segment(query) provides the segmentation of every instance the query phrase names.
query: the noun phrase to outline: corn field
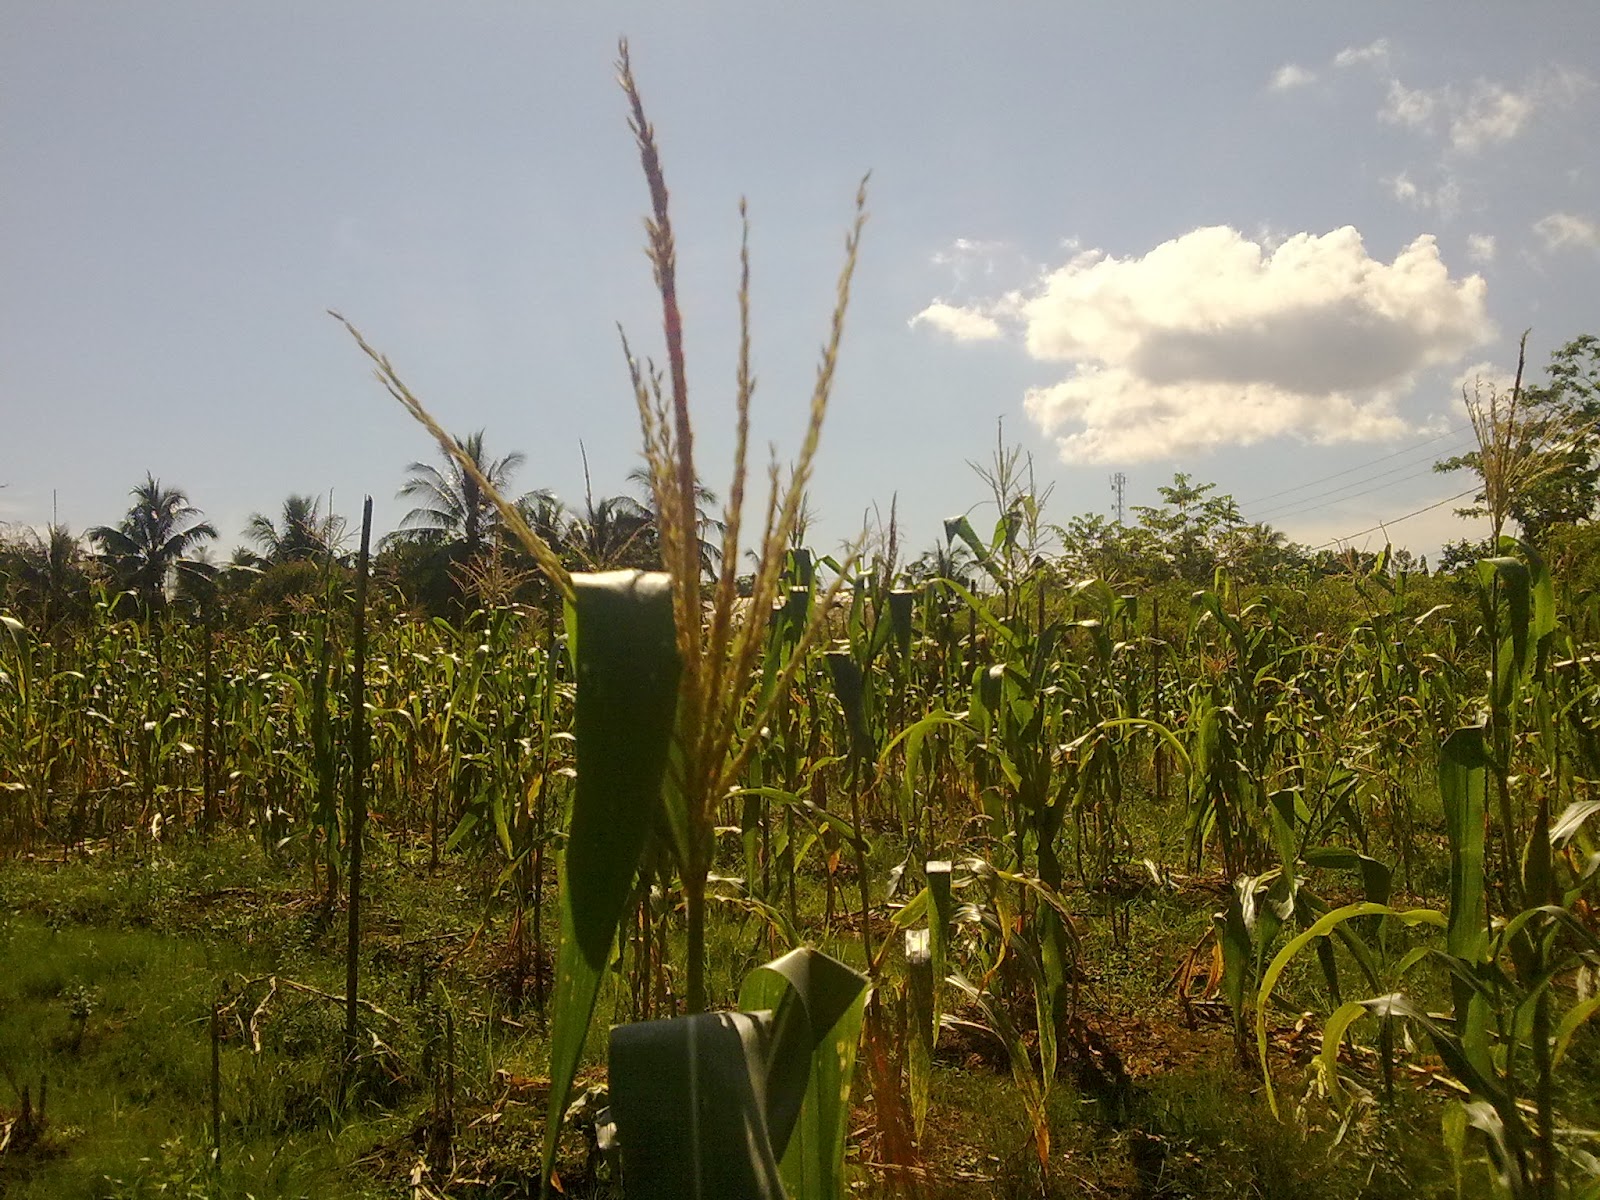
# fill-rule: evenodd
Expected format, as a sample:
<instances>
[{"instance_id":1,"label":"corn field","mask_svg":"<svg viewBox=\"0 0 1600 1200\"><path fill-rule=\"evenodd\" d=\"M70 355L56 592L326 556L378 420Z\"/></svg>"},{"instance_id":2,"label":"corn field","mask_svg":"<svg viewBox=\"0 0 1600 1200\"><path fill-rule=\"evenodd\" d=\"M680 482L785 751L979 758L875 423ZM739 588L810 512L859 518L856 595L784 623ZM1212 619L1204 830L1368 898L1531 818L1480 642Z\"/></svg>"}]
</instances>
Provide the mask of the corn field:
<instances>
[{"instance_id":1,"label":"corn field","mask_svg":"<svg viewBox=\"0 0 1600 1200\"><path fill-rule=\"evenodd\" d=\"M1310 629L1271 594L1243 597L1225 581L1192 596L1119 594L1100 580L1071 582L1038 565L1013 572L1005 520L981 556L991 584L979 594L951 579L907 587L882 560L851 575L780 702L767 707L778 671L830 581L819 556L792 550L740 716L768 711L738 783L717 799L708 921L740 930L754 957L812 942L855 964L874 980L867 1036L885 1043L876 1096L883 1152L913 1161L940 1015L961 1014L1001 1041L1034 1117L1033 1150L1049 1163L1048 1095L1060 1066L1089 1051L1088 946L1115 936L1121 894L1188 874L1229 882L1213 931L1182 972L1186 1001L1225 1000L1247 1071L1289 958L1313 948L1322 971L1301 981L1294 1003L1326 1016L1317 1078L1333 1106L1382 1102L1342 1068L1337 1046L1365 1016L1383 1065L1381 1092L1410 1054L1436 1054L1464 1089L1460 1112L1516 1195L1552 1195L1581 1148L1558 1136L1563 1075L1594 1054L1583 1020L1596 1009L1594 782L1600 775L1600 674L1573 629L1593 614L1557 612L1552 580L1525 546L1483 564L1476 583L1416 589L1381 570L1342 586L1356 617L1346 630ZM150 854L158 844L238 829L314 893L337 899L349 851L343 798L349 777L350 602L334 589L323 604L263 629L112 619L107 603L80 631L47 640L4 618L0 739L7 851L38 856ZM366 666L372 837L425 850L427 867L468 859L493 872L520 962L518 1003L541 1008L557 936L558 862L574 792L574 676L568 630L549 613L512 606L474 613L457 625L374 611ZM686 1001L684 882L662 830L645 829L613 969L625 1015L641 1020L677 1012Z\"/></svg>"},{"instance_id":2,"label":"corn field","mask_svg":"<svg viewBox=\"0 0 1600 1200\"><path fill-rule=\"evenodd\" d=\"M802 452L786 491L774 484L751 575L739 575L750 377L747 335L740 350L738 451L722 549L703 562L665 182L624 53L624 86L653 205L648 244L663 302L667 371L630 357L664 570L578 574L477 474L548 584L544 599L423 620L390 591L327 569L311 598L249 625L207 608L139 612L106 589L83 619L43 628L0 614L0 839L12 862L154 862L175 846L244 838L301 894L349 911L346 1060L357 1053L362 846L418 874L486 879L476 934L504 939L504 1009L548 1035L540 1186L580 1177L560 1148L597 1011L611 1018L609 1106L594 1122L596 1151L619 1156L628 1195L838 1196L860 1183L911 1196L934 1188L938 1099L956 1045L1002 1066L1025 1115L1021 1154L1041 1194L1077 1194L1059 1146L1071 1126L1057 1100L1069 1092L1115 1128L1135 1101L1139 1027L1107 1018L1105 978L1131 944L1131 911L1155 898L1210 918L1172 967L1169 995L1191 1026L1215 1019L1226 1029L1227 1069L1260 1091L1275 1119L1304 1124L1329 1156L1416 1090L1436 1095L1437 1140L1460 1195L1600 1196L1593 1015L1600 1006L1600 683L1596 599L1564 589L1532 546L1507 536L1468 574L1427 579L1377 561L1304 590L1232 582L1127 589L1074 572L1039 546L1043 500L1003 452L993 470L994 530L952 518L942 541L971 565L961 573L904 569L893 524L875 552L832 557L803 539L805 492L837 355L861 227L860 197ZM469 474L479 470L357 333L384 384ZM454 1067L435 1072L434 1114L455 1112ZM454 1015L426 1054L456 1062ZM221 1160L219 1067L212 1066L213 1142ZM671 1121L693 1111L692 1142Z\"/></svg>"}]
</instances>

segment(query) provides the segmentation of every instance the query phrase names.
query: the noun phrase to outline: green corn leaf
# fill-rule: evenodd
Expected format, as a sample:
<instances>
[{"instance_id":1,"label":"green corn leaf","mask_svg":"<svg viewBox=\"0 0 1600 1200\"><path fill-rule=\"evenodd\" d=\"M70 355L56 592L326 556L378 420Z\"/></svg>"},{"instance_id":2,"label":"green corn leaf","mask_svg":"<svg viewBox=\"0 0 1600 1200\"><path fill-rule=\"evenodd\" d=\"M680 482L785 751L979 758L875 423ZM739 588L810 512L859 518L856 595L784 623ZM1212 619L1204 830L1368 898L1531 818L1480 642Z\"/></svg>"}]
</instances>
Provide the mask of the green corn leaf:
<instances>
[{"instance_id":1,"label":"green corn leaf","mask_svg":"<svg viewBox=\"0 0 1600 1200\"><path fill-rule=\"evenodd\" d=\"M1529 542L1502 535L1500 547L1503 552L1520 554L1527 573L1527 641L1520 654L1524 674L1532 674L1540 669L1549 647L1549 640L1558 627L1553 579L1543 558Z\"/></svg>"},{"instance_id":2,"label":"green corn leaf","mask_svg":"<svg viewBox=\"0 0 1600 1200\"><path fill-rule=\"evenodd\" d=\"M826 659L835 694L844 712L851 739L851 753L858 758L870 761L875 755L875 744L867 721L865 701L865 681L861 669L848 654L841 652L828 652Z\"/></svg>"},{"instance_id":3,"label":"green corn leaf","mask_svg":"<svg viewBox=\"0 0 1600 1200\"><path fill-rule=\"evenodd\" d=\"M1005 1047L1010 1063L1014 1082L1032 1126L1035 1149L1042 1164L1049 1162L1050 1132L1044 1085L1034 1070L1031 1056L1018 1031L1003 1006L990 1003L990 994L960 975L952 973L947 980L988 1018L988 1028Z\"/></svg>"},{"instance_id":4,"label":"green corn leaf","mask_svg":"<svg viewBox=\"0 0 1600 1200\"><path fill-rule=\"evenodd\" d=\"M888 607L890 622L899 654L903 660L909 656L911 647L913 610L918 593L910 590L898 589L890 592L888 596Z\"/></svg>"},{"instance_id":5,"label":"green corn leaf","mask_svg":"<svg viewBox=\"0 0 1600 1200\"><path fill-rule=\"evenodd\" d=\"M544 1178L547 1189L560 1128L582 1052L600 982L658 805L674 722L680 665L676 648L670 580L666 574L620 571L574 576L573 639L577 681L575 717L577 780L566 849L562 859L561 932L551 1031L551 1086L544 1153Z\"/></svg>"},{"instance_id":6,"label":"green corn leaf","mask_svg":"<svg viewBox=\"0 0 1600 1200\"><path fill-rule=\"evenodd\" d=\"M947 542L951 542L958 538L966 544L979 564L999 583L1004 584L1005 580L1004 571L994 558L989 548L983 544L967 516L962 515L944 520L944 530Z\"/></svg>"},{"instance_id":7,"label":"green corn leaf","mask_svg":"<svg viewBox=\"0 0 1600 1200\"><path fill-rule=\"evenodd\" d=\"M924 865L932 911L929 921L931 962L934 981L934 1017L936 1024L942 1012L940 984L945 978L949 949L950 932L954 915L954 907L951 884L952 864L945 860L930 860Z\"/></svg>"},{"instance_id":8,"label":"green corn leaf","mask_svg":"<svg viewBox=\"0 0 1600 1200\"><path fill-rule=\"evenodd\" d=\"M1555 1034L1552 1067L1558 1066L1565 1054L1578 1028L1600 1010L1600 996L1593 996L1573 1006L1563 1017L1558 1026Z\"/></svg>"},{"instance_id":9,"label":"green corn leaf","mask_svg":"<svg viewBox=\"0 0 1600 1200\"><path fill-rule=\"evenodd\" d=\"M1244 906L1247 900L1253 901L1254 881L1242 878L1236 882L1225 909L1214 915L1213 919L1223 958L1222 990L1231 1010L1236 1034L1241 1036L1245 1027L1244 993L1247 985L1252 955L1252 942Z\"/></svg>"},{"instance_id":10,"label":"green corn leaf","mask_svg":"<svg viewBox=\"0 0 1600 1200\"><path fill-rule=\"evenodd\" d=\"M1107 731L1119 728L1145 728L1156 734L1174 753L1179 767L1186 776L1192 770L1190 756L1176 736L1166 725L1154 720L1136 717L1123 717L1106 720L1100 723L1098 729Z\"/></svg>"},{"instance_id":11,"label":"green corn leaf","mask_svg":"<svg viewBox=\"0 0 1600 1200\"><path fill-rule=\"evenodd\" d=\"M773 1041L773 1012L696 1014L680 1018L618 1026L611 1031L609 1052L610 1110L620 1148L626 1193L630 1200L696 1200L725 1197L784 1200L768 1122L767 1087L768 1053Z\"/></svg>"},{"instance_id":12,"label":"green corn leaf","mask_svg":"<svg viewBox=\"0 0 1600 1200\"><path fill-rule=\"evenodd\" d=\"M1386 905L1362 902L1338 908L1326 914L1286 944L1275 956L1262 977L1256 1000L1256 1028L1258 1052L1263 1071L1263 1081L1273 1116L1280 1116L1267 1057L1266 1015L1269 1001L1279 979L1291 961L1309 944L1334 932L1341 924L1354 918L1371 915L1393 917L1408 925L1427 924L1443 927L1448 924L1446 916L1430 909L1397 910Z\"/></svg>"},{"instance_id":13,"label":"green corn leaf","mask_svg":"<svg viewBox=\"0 0 1600 1200\"><path fill-rule=\"evenodd\" d=\"M1448 953L1468 961L1480 961L1487 934L1485 899L1485 833L1487 754L1482 726L1460 728L1447 737L1442 747L1438 770L1439 784L1451 849L1449 922L1447 942Z\"/></svg>"},{"instance_id":14,"label":"green corn leaf","mask_svg":"<svg viewBox=\"0 0 1600 1200\"><path fill-rule=\"evenodd\" d=\"M1367 1005L1359 1001L1350 1001L1339 1006L1329 1017L1324 1026L1322 1047L1317 1060L1317 1070L1329 1095L1341 1111L1346 1107L1344 1093L1338 1082L1337 1053L1347 1028L1368 1011Z\"/></svg>"},{"instance_id":15,"label":"green corn leaf","mask_svg":"<svg viewBox=\"0 0 1600 1200\"><path fill-rule=\"evenodd\" d=\"M1477 563L1482 601L1486 614L1492 587L1497 583L1500 602L1505 605L1505 618L1501 625L1501 646L1492 648L1500 657L1499 679L1500 693L1493 701L1501 707L1509 706L1522 677L1529 671L1538 642L1530 637L1532 630L1532 574L1527 564L1516 557L1503 556L1481 560Z\"/></svg>"},{"instance_id":16,"label":"green corn leaf","mask_svg":"<svg viewBox=\"0 0 1600 1200\"><path fill-rule=\"evenodd\" d=\"M1015 644L1018 636L993 616L987 604L976 596L967 588L957 581L947 578L940 578L939 584L954 594L966 604L978 621L984 624L988 631L1007 644Z\"/></svg>"},{"instance_id":17,"label":"green corn leaf","mask_svg":"<svg viewBox=\"0 0 1600 1200\"><path fill-rule=\"evenodd\" d=\"M740 992L740 1006L749 1011L769 1009L774 1013L773 1051L768 1081L768 1123L783 1182L793 1200L833 1200L843 1194L842 1163L849 1116L849 1096L868 988L866 979L850 968L817 951L802 947L750 973Z\"/></svg>"},{"instance_id":18,"label":"green corn leaf","mask_svg":"<svg viewBox=\"0 0 1600 1200\"><path fill-rule=\"evenodd\" d=\"M937 1021L934 1004L934 972L932 959L930 929L906 930L904 937L907 972L907 989L912 1030L909 1040L909 1088L914 1131L918 1138L922 1136L931 1097L932 1058L937 1032Z\"/></svg>"},{"instance_id":19,"label":"green corn leaf","mask_svg":"<svg viewBox=\"0 0 1600 1200\"><path fill-rule=\"evenodd\" d=\"M1571 802L1551 827L1549 836L1552 846L1557 849L1564 848L1578 833L1586 821L1600 811L1600 800L1586 800Z\"/></svg>"}]
</instances>

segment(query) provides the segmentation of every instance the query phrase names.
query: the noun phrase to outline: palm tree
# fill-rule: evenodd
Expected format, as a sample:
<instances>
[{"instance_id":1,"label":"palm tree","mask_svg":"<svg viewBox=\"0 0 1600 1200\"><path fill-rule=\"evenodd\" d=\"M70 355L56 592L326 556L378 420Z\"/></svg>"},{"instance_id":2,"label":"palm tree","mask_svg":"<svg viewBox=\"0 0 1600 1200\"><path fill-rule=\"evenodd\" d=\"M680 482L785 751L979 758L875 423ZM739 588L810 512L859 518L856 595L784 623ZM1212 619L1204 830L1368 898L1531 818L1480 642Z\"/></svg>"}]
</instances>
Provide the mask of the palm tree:
<instances>
[{"instance_id":1,"label":"palm tree","mask_svg":"<svg viewBox=\"0 0 1600 1200\"><path fill-rule=\"evenodd\" d=\"M702 574L710 579L716 578L722 555L721 541L726 531L725 523L711 514L719 503L718 494L697 478L695 482L695 523L699 538L699 556ZM653 525L658 517L653 508L655 498L649 469L642 464L629 471L627 480L642 492L645 501L639 506Z\"/></svg>"},{"instance_id":2,"label":"palm tree","mask_svg":"<svg viewBox=\"0 0 1600 1200\"><path fill-rule=\"evenodd\" d=\"M18 542L0 548L10 552L5 556L12 561L12 600L20 608L32 613L42 628L49 629L63 621L81 616L89 610L91 581L85 566L83 549L78 538L64 525L52 524L42 533L27 530Z\"/></svg>"},{"instance_id":3,"label":"palm tree","mask_svg":"<svg viewBox=\"0 0 1600 1200\"><path fill-rule=\"evenodd\" d=\"M649 509L629 496L604 497L597 501L591 496L586 498L584 514L576 517L568 524L563 544L568 556L581 570L595 571L626 567L660 569L660 555L655 520Z\"/></svg>"},{"instance_id":4,"label":"palm tree","mask_svg":"<svg viewBox=\"0 0 1600 1200\"><path fill-rule=\"evenodd\" d=\"M419 540L459 549L462 558L471 559L483 549L500 523L493 501L478 484L451 456L442 468L416 461L407 466L409 476L396 496L420 501L401 521L398 532ZM508 494L510 478L526 459L521 452L512 452L490 461L484 452L484 431L480 429L464 438L457 438L457 444L497 492Z\"/></svg>"},{"instance_id":5,"label":"palm tree","mask_svg":"<svg viewBox=\"0 0 1600 1200\"><path fill-rule=\"evenodd\" d=\"M158 611L164 606L167 586L174 571L184 569L188 557L202 542L217 537L216 530L180 489L163 487L151 473L145 481L130 491L135 500L119 526L98 526L86 532L117 576L125 590L132 592L145 615Z\"/></svg>"},{"instance_id":6,"label":"palm tree","mask_svg":"<svg viewBox=\"0 0 1600 1200\"><path fill-rule=\"evenodd\" d=\"M284 502L280 521L276 523L268 516L258 513L252 515L244 531L245 536L262 548L264 560L269 566L287 562L324 560L332 556L343 529L343 520L331 513L324 515L320 508L320 498L306 495L290 494Z\"/></svg>"},{"instance_id":7,"label":"palm tree","mask_svg":"<svg viewBox=\"0 0 1600 1200\"><path fill-rule=\"evenodd\" d=\"M560 547L566 536L569 519L567 507L551 489L537 489L524 494L515 501L515 506L522 518L536 534L552 547ZM521 544L513 542L515 548Z\"/></svg>"}]
</instances>

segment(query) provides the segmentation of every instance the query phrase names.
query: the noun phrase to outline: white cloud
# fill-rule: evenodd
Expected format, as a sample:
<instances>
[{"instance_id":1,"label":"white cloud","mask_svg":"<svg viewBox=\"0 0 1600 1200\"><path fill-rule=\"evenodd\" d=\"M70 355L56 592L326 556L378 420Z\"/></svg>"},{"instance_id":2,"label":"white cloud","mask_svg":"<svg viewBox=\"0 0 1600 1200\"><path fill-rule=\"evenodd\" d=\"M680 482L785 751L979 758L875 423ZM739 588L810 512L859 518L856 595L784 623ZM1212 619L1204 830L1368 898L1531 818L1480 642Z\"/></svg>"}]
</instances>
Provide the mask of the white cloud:
<instances>
[{"instance_id":1,"label":"white cloud","mask_svg":"<svg viewBox=\"0 0 1600 1200\"><path fill-rule=\"evenodd\" d=\"M1448 85L1433 89L1411 88L1392 78L1379 115L1383 121L1431 134L1439 132L1441 125L1452 149L1470 155L1491 146L1508 142L1520 135L1540 111L1567 107L1593 86L1593 81L1581 72L1566 67L1551 67L1535 74L1523 87L1513 88L1497 82L1478 80L1469 89Z\"/></svg>"},{"instance_id":2,"label":"white cloud","mask_svg":"<svg viewBox=\"0 0 1600 1200\"><path fill-rule=\"evenodd\" d=\"M1387 122L1414 128L1426 128L1430 125L1439 102L1439 96L1424 89L1409 89L1397 80L1391 80L1384 106L1380 111L1380 117Z\"/></svg>"},{"instance_id":3,"label":"white cloud","mask_svg":"<svg viewBox=\"0 0 1600 1200\"><path fill-rule=\"evenodd\" d=\"M1067 461L1136 463L1289 435L1317 442L1379 440L1409 430L1393 404L1423 368L1452 362L1493 335L1481 276L1452 279L1431 237L1420 237L1387 264L1369 257L1357 230L1348 227L1320 236L1298 233L1270 252L1231 228L1198 229L1137 257L1120 259L1095 250L1079 253L1024 294L958 309L939 301L916 318L958 336L955 312L970 316L974 330L1019 326L1031 358L1070 365L1065 379L1026 395L1025 409Z\"/></svg>"},{"instance_id":4,"label":"white cloud","mask_svg":"<svg viewBox=\"0 0 1600 1200\"><path fill-rule=\"evenodd\" d=\"M1496 237L1491 234L1469 234L1467 238L1468 254L1470 259L1475 263L1486 264L1494 260L1496 252Z\"/></svg>"},{"instance_id":5,"label":"white cloud","mask_svg":"<svg viewBox=\"0 0 1600 1200\"><path fill-rule=\"evenodd\" d=\"M1450 138L1453 148L1472 153L1487 145L1509 141L1521 132L1534 113L1537 103L1532 92L1516 92L1499 85L1480 83L1450 123Z\"/></svg>"},{"instance_id":6,"label":"white cloud","mask_svg":"<svg viewBox=\"0 0 1600 1200\"><path fill-rule=\"evenodd\" d=\"M1387 181L1395 199L1415 209L1435 212L1443 220L1451 220L1460 210L1462 196L1460 184L1448 176L1434 188L1425 188L1411 179L1408 173L1403 172L1397 176Z\"/></svg>"},{"instance_id":7,"label":"white cloud","mask_svg":"<svg viewBox=\"0 0 1600 1200\"><path fill-rule=\"evenodd\" d=\"M1278 68L1271 80L1269 86L1273 91L1286 91L1310 84L1316 80L1316 73L1295 63L1289 63Z\"/></svg>"},{"instance_id":8,"label":"white cloud","mask_svg":"<svg viewBox=\"0 0 1600 1200\"><path fill-rule=\"evenodd\" d=\"M930 260L934 266L944 268L951 280L954 290L960 291L979 281L992 280L999 274L1014 275L1020 269L1022 274L1031 274L1033 266L1022 261L1016 247L1005 241L960 237L933 253Z\"/></svg>"},{"instance_id":9,"label":"white cloud","mask_svg":"<svg viewBox=\"0 0 1600 1200\"><path fill-rule=\"evenodd\" d=\"M1568 246L1578 246L1600 251L1600 223L1578 215L1564 212L1555 212L1542 218L1533 225L1534 232L1543 240L1546 250L1554 250Z\"/></svg>"},{"instance_id":10,"label":"white cloud","mask_svg":"<svg viewBox=\"0 0 1600 1200\"><path fill-rule=\"evenodd\" d=\"M927 324L958 341L981 341L998 339L1002 333L1001 327L993 317L975 309L953 306L942 301L936 301L910 319L909 325L913 328L920 324Z\"/></svg>"},{"instance_id":11,"label":"white cloud","mask_svg":"<svg viewBox=\"0 0 1600 1200\"><path fill-rule=\"evenodd\" d=\"M966 264L975 260L984 261L992 259L994 255L1005 249L1005 243L998 241L974 239L962 237L953 240L949 247L935 252L931 261L937 265L953 265Z\"/></svg>"},{"instance_id":12,"label":"white cloud","mask_svg":"<svg viewBox=\"0 0 1600 1200\"><path fill-rule=\"evenodd\" d=\"M1348 47L1338 52L1333 61L1335 67L1342 69L1365 64L1382 64L1388 61L1390 50L1390 44L1388 38L1379 38L1366 46Z\"/></svg>"},{"instance_id":13,"label":"white cloud","mask_svg":"<svg viewBox=\"0 0 1600 1200\"><path fill-rule=\"evenodd\" d=\"M1480 361L1465 368L1454 377L1452 384L1452 395L1457 404L1463 393L1471 394L1481 390L1485 395L1490 391L1509 393L1515 385L1515 375L1500 365L1486 361Z\"/></svg>"}]
</instances>

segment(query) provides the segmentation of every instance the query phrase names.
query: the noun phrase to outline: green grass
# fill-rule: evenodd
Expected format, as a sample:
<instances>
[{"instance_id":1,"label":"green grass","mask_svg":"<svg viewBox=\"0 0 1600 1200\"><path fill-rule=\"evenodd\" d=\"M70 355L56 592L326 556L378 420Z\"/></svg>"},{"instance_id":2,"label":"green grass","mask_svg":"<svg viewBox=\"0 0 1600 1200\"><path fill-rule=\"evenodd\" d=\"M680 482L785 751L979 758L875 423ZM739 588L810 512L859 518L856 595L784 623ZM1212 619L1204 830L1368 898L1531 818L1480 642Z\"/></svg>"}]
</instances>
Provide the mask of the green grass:
<instances>
[{"instance_id":1,"label":"green grass","mask_svg":"<svg viewBox=\"0 0 1600 1200\"><path fill-rule=\"evenodd\" d=\"M7 916L0 925L0 960L12 965L0 978L0 1063L17 1088L28 1086L36 1106L40 1079L47 1079L46 1133L32 1150L0 1156L0 1189L9 1197L134 1197L151 1196L360 1197L399 1194L399 1177L415 1157L411 1135L432 1095L419 1067L439 1032L438 1005L473 991L465 973L436 968L445 943L428 940L440 924L450 924L451 944L462 945L478 906L466 882L440 880L395 887L405 877L379 858L366 959L366 994L397 1021L370 1018L371 1031L384 1043L364 1056L345 1112L336 1103L343 1009L323 997L291 988L288 980L331 993L342 992L339 921L330 921L247 843L226 841L142 862L9 865L0 876ZM516 1037L486 1038L488 1021L462 1020L455 1050L460 1089L471 1096L488 1092L493 1063L532 1071L539 1055L519 1050ZM223 1158L220 1175L211 1164L209 1006L216 1000L237 1005L224 1024L221 1075ZM271 975L281 981L259 1018L261 1052L247 1045L243 1027L269 994ZM401 932L421 945L398 954ZM19 1097L7 1094L0 1106L14 1111ZM481 993L461 1005L482 1010ZM434 976L430 988L417 989L422 974Z\"/></svg>"},{"instance_id":2,"label":"green grass","mask_svg":"<svg viewBox=\"0 0 1600 1200\"><path fill-rule=\"evenodd\" d=\"M12 966L0 980L0 1057L17 1086L30 1085L36 1105L40 1079L48 1081L45 1136L31 1152L0 1158L0 1184L11 1197L138 1197L162 1195L355 1196L373 1194L340 1171L339 1143L323 1134L289 1139L279 1134L297 1090L313 1079L298 1060L266 1062L231 1045L223 1057L224 1161L219 1175L209 1162L209 1005L219 981L247 966L247 954L224 944L136 929L50 924L20 915L0 927L0 955Z\"/></svg>"}]
</instances>

